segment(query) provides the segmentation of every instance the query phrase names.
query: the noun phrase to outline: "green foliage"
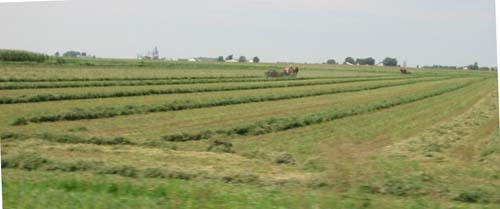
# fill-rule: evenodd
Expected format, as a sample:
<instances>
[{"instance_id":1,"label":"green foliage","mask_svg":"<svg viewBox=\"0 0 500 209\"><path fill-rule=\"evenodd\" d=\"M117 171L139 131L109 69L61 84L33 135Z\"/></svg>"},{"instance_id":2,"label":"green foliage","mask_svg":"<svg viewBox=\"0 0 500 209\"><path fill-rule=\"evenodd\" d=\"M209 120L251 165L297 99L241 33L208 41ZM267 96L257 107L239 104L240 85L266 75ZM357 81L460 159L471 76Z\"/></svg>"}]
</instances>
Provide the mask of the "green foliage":
<instances>
[{"instance_id":1,"label":"green foliage","mask_svg":"<svg viewBox=\"0 0 500 209\"><path fill-rule=\"evenodd\" d=\"M354 58L350 57L347 57L344 62L344 63L355 64L356 64L356 60L355 62Z\"/></svg>"},{"instance_id":2,"label":"green foliage","mask_svg":"<svg viewBox=\"0 0 500 209\"><path fill-rule=\"evenodd\" d=\"M260 61L259 57L256 56L252 59L253 63L259 63Z\"/></svg>"},{"instance_id":3,"label":"green foliage","mask_svg":"<svg viewBox=\"0 0 500 209\"><path fill-rule=\"evenodd\" d=\"M86 54L85 52L82 53L78 51L67 51L61 56L66 57L75 57L86 56ZM85 55L83 55L84 53Z\"/></svg>"},{"instance_id":4,"label":"green foliage","mask_svg":"<svg viewBox=\"0 0 500 209\"><path fill-rule=\"evenodd\" d=\"M356 59L356 64L363 65L375 65L375 59L371 57L367 58L360 58Z\"/></svg>"},{"instance_id":5,"label":"green foliage","mask_svg":"<svg viewBox=\"0 0 500 209\"><path fill-rule=\"evenodd\" d=\"M333 59L328 59L326 62L326 64L337 64L335 60Z\"/></svg>"},{"instance_id":6,"label":"green foliage","mask_svg":"<svg viewBox=\"0 0 500 209\"><path fill-rule=\"evenodd\" d=\"M49 57L47 55L43 54L26 51L18 50L12 50L0 49L0 61L24 62L42 62L46 61Z\"/></svg>"},{"instance_id":7,"label":"green foliage","mask_svg":"<svg viewBox=\"0 0 500 209\"><path fill-rule=\"evenodd\" d=\"M217 61L220 62L224 62L224 57L223 56L219 56Z\"/></svg>"},{"instance_id":8,"label":"green foliage","mask_svg":"<svg viewBox=\"0 0 500 209\"><path fill-rule=\"evenodd\" d=\"M383 60L383 65L386 66L397 66L398 64L398 62L396 58L392 58L388 57Z\"/></svg>"},{"instance_id":9,"label":"green foliage","mask_svg":"<svg viewBox=\"0 0 500 209\"><path fill-rule=\"evenodd\" d=\"M247 58L244 56L240 56L238 60L238 62L245 63L243 62L248 62Z\"/></svg>"},{"instance_id":10,"label":"green foliage","mask_svg":"<svg viewBox=\"0 0 500 209\"><path fill-rule=\"evenodd\" d=\"M479 66L477 62L474 62L476 63L467 66L468 69L471 70L479 70Z\"/></svg>"}]
</instances>

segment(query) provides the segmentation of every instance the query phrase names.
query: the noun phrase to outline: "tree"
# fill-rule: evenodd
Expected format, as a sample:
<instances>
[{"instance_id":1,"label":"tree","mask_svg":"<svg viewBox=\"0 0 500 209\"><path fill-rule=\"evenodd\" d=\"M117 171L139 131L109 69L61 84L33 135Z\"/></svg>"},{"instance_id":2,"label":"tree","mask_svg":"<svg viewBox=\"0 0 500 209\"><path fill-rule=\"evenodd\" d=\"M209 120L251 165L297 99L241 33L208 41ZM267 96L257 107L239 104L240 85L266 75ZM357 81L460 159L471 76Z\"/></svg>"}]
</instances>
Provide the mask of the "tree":
<instances>
[{"instance_id":1,"label":"tree","mask_svg":"<svg viewBox=\"0 0 500 209\"><path fill-rule=\"evenodd\" d=\"M231 54L232 55L228 55L225 60L227 61L228 60L233 60L233 55Z\"/></svg>"},{"instance_id":2,"label":"tree","mask_svg":"<svg viewBox=\"0 0 500 209\"><path fill-rule=\"evenodd\" d=\"M328 59L326 62L326 64L337 64L335 60L333 59Z\"/></svg>"},{"instance_id":3,"label":"tree","mask_svg":"<svg viewBox=\"0 0 500 209\"><path fill-rule=\"evenodd\" d=\"M240 56L238 60L238 62L247 62L247 58L244 56Z\"/></svg>"},{"instance_id":4,"label":"tree","mask_svg":"<svg viewBox=\"0 0 500 209\"><path fill-rule=\"evenodd\" d=\"M60 55L59 51L58 53L57 51L55 54L56 57L59 57Z\"/></svg>"},{"instance_id":5,"label":"tree","mask_svg":"<svg viewBox=\"0 0 500 209\"><path fill-rule=\"evenodd\" d=\"M68 51L62 54L64 55L62 56L67 57L77 57L81 55L81 53L77 51Z\"/></svg>"},{"instance_id":6,"label":"tree","mask_svg":"<svg viewBox=\"0 0 500 209\"><path fill-rule=\"evenodd\" d=\"M82 51L81 56L86 57L87 55L87 53L85 52L83 52Z\"/></svg>"},{"instance_id":7,"label":"tree","mask_svg":"<svg viewBox=\"0 0 500 209\"><path fill-rule=\"evenodd\" d=\"M398 62L396 58L392 58L388 57L383 60L383 65L386 66L397 66L398 64Z\"/></svg>"},{"instance_id":8,"label":"tree","mask_svg":"<svg viewBox=\"0 0 500 209\"><path fill-rule=\"evenodd\" d=\"M371 57L367 58L360 58L356 59L356 64L363 65L375 65L375 59L374 59Z\"/></svg>"},{"instance_id":9,"label":"tree","mask_svg":"<svg viewBox=\"0 0 500 209\"><path fill-rule=\"evenodd\" d=\"M351 57L347 57L344 62L344 63L355 64L355 60Z\"/></svg>"},{"instance_id":10,"label":"tree","mask_svg":"<svg viewBox=\"0 0 500 209\"><path fill-rule=\"evenodd\" d=\"M470 70L478 70L479 68L478 64L476 61L475 63L468 66L467 68Z\"/></svg>"},{"instance_id":11,"label":"tree","mask_svg":"<svg viewBox=\"0 0 500 209\"><path fill-rule=\"evenodd\" d=\"M253 63L259 63L260 61L260 60L256 55L253 59Z\"/></svg>"},{"instance_id":12,"label":"tree","mask_svg":"<svg viewBox=\"0 0 500 209\"><path fill-rule=\"evenodd\" d=\"M224 57L223 56L219 56L218 58L218 62L224 62Z\"/></svg>"}]
</instances>

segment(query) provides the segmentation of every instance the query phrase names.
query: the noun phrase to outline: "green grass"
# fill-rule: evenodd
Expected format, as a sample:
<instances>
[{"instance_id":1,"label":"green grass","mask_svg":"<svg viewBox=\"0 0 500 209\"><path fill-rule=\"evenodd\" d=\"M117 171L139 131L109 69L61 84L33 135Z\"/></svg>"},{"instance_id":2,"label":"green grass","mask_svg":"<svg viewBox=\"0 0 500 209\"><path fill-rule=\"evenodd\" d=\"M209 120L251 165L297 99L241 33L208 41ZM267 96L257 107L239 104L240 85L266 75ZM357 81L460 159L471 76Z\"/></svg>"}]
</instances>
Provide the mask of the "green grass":
<instances>
[{"instance_id":1,"label":"green grass","mask_svg":"<svg viewBox=\"0 0 500 209\"><path fill-rule=\"evenodd\" d=\"M163 62L128 60L92 59L66 59L63 63L50 59L42 63L22 62L0 62L0 97L26 101L42 95L52 95L60 99L52 101L5 104L0 104L0 133L2 161L3 204L7 208L340 208L498 208L500 188L500 135L498 131L498 100L496 86L496 75L492 73L411 69L412 75L400 75L397 68L327 65L299 65L301 70L297 79L269 80L264 78L264 71L283 68L285 65L267 64ZM127 95L127 92L144 92L151 90L164 93ZM95 95L87 99L81 95Z\"/></svg>"}]
</instances>

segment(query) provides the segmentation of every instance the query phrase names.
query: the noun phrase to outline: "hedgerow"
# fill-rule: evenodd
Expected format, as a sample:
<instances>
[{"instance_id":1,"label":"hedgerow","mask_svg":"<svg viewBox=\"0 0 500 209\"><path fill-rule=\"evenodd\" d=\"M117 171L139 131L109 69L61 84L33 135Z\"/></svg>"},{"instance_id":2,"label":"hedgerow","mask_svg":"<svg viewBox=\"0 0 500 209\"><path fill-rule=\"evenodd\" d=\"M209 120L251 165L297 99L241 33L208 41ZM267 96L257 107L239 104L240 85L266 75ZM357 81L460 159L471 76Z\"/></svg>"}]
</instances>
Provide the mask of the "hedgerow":
<instances>
[{"instance_id":1,"label":"hedgerow","mask_svg":"<svg viewBox=\"0 0 500 209\"><path fill-rule=\"evenodd\" d=\"M414 95L399 97L394 99L375 102L369 104L326 111L312 114L300 117L282 118L274 118L250 124L237 126L227 129L221 129L212 131L208 130L197 133L186 133L163 135L163 140L180 142L184 141L208 139L215 137L228 137L240 136L259 135L292 129L330 121L343 118L371 112L413 102L440 95L463 88L470 85L475 82L471 81L466 83L422 93ZM177 139L175 140L168 140L170 139Z\"/></svg>"},{"instance_id":2,"label":"hedgerow","mask_svg":"<svg viewBox=\"0 0 500 209\"><path fill-rule=\"evenodd\" d=\"M226 91L249 90L262 89L277 88L290 87L307 86L320 85L344 83L380 80L399 80L403 78L397 77L395 78L386 78L382 79L378 78L372 78L339 80L319 81L321 82L314 81L302 83L274 83L257 86L229 86L201 88L181 88L157 90L153 89L134 91L123 91L104 93L67 94L43 94L26 97L20 97L0 98L0 104L30 103L50 101L72 100L105 98L120 97L142 96L170 94L189 93L214 92L219 91Z\"/></svg>"},{"instance_id":3,"label":"hedgerow","mask_svg":"<svg viewBox=\"0 0 500 209\"><path fill-rule=\"evenodd\" d=\"M282 95L264 95L256 96L203 101L179 100L168 103L157 105L130 105L123 107L112 107L91 109L85 110L79 109L69 112L50 115L35 116L28 118L21 117L15 120L11 125L24 125L29 122L34 123L79 120L88 119L109 118L119 116L157 112L162 112L211 107L260 102L281 100L317 96L340 93L362 91L402 85L408 85L420 82L434 80L443 80L442 78L440 79L427 79L404 81L392 83L387 83L368 86L360 86L348 88L336 89L329 89L310 92L295 93ZM181 141L186 139L181 136L176 136L176 138L167 138L166 141Z\"/></svg>"},{"instance_id":4,"label":"hedgerow","mask_svg":"<svg viewBox=\"0 0 500 209\"><path fill-rule=\"evenodd\" d=\"M20 50L14 50L0 49L0 61L21 62L43 62L49 58L47 55L43 54L26 51Z\"/></svg>"}]
</instances>

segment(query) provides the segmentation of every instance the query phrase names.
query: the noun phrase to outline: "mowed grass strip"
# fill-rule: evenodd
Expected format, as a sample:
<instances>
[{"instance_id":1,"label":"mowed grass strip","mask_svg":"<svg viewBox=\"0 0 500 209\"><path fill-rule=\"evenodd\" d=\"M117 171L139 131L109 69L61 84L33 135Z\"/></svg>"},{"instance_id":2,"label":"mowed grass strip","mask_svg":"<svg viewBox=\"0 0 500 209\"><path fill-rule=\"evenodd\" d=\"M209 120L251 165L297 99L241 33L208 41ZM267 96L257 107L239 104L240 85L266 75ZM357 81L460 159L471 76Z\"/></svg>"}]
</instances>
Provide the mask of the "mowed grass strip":
<instances>
[{"instance_id":1,"label":"mowed grass strip","mask_svg":"<svg viewBox=\"0 0 500 209\"><path fill-rule=\"evenodd\" d=\"M320 90L315 92L295 93L283 95L261 95L250 97L229 98L225 99L203 101L183 100L185 101L179 100L158 105L140 106L135 106L129 105L125 107L121 108L114 107L89 110L80 110L54 115L45 115L27 118L22 117L13 122L13 125L25 125L29 122L33 123L48 122L52 122L64 120L77 120L88 119L107 118L126 115L150 113L153 112L160 112L175 111L189 109L202 108L218 106L223 106L250 103L300 98L348 92L352 92L375 89L400 85L407 85L419 82L429 81L428 80L417 80L384 83L376 85L366 86L357 86L349 88L345 88Z\"/></svg>"},{"instance_id":2,"label":"mowed grass strip","mask_svg":"<svg viewBox=\"0 0 500 209\"><path fill-rule=\"evenodd\" d=\"M37 102L88 99L103 98L120 97L143 96L151 95L172 94L187 93L244 90L255 89L278 88L300 86L307 86L333 84L342 83L366 81L379 80L394 80L401 79L401 77L390 77L388 78L373 78L320 80L308 81L279 81L272 83L264 83L259 82L251 83L246 83L208 84L178 86L172 87L171 86L154 88L147 86L136 87L96 88L90 88L86 89L86 93L81 93L85 89L53 89L48 91L44 90L20 90L4 91L0 92L3 97L0 97L0 104L32 103ZM4 97L7 95L18 95L15 97ZM41 93L43 92L52 92L50 93ZM67 92L75 92L73 94Z\"/></svg>"},{"instance_id":3,"label":"mowed grass strip","mask_svg":"<svg viewBox=\"0 0 500 209\"><path fill-rule=\"evenodd\" d=\"M300 117L282 118L274 118L267 120L256 122L258 123L236 126L228 129L210 130L201 131L193 134L187 133L174 134L164 135L162 138L167 141L189 141L207 139L214 137L258 135L281 131L317 124L343 118L371 112L417 101L455 91L473 84L473 80L462 84L451 85L448 87L437 89L426 92L413 95L399 97L382 101L379 101L367 104L359 105L312 114Z\"/></svg>"},{"instance_id":4,"label":"mowed grass strip","mask_svg":"<svg viewBox=\"0 0 500 209\"><path fill-rule=\"evenodd\" d=\"M353 188L367 183L384 182L384 176L387 176L387 167L378 167L379 172L376 176L372 169L367 171L367 166L363 162L368 163L367 159L372 159L376 156L387 156L388 147L399 153L403 150L397 146L389 146L392 144L396 145L410 137L416 138L437 124L446 123L469 109L488 94L496 91L496 79L489 79L483 82L477 82L462 89L438 96L378 111L340 119L320 124L263 135L240 137L231 139L235 152L241 154L284 152L290 153L297 160L297 164L307 167L305 163L311 159L317 159L316 162L326 166L332 166L331 173L337 177L349 179ZM189 142L176 144L179 149L192 149L192 147L204 147L209 141L193 141ZM442 170L433 168L434 164L448 165L449 161L437 160L426 171L436 171L438 176L443 176ZM429 159L426 159L421 166L429 166ZM444 139L450 133L441 132ZM383 159L390 165L393 159ZM398 171L407 172L407 167ZM400 164L404 167L411 164ZM415 147L419 144L410 144ZM483 162L477 162L484 166ZM463 176L453 175L459 178ZM395 176L406 176L398 174ZM341 178L334 181L341 181Z\"/></svg>"},{"instance_id":5,"label":"mowed grass strip","mask_svg":"<svg viewBox=\"0 0 500 209\"><path fill-rule=\"evenodd\" d=\"M18 82L22 83L29 82L60 82L64 81L68 82L73 81L136 81L159 80L196 80L219 79L242 79L261 78L261 76L181 76L177 77L115 77L87 78L42 78L38 79L26 78L0 78L0 82Z\"/></svg>"},{"instance_id":6,"label":"mowed grass strip","mask_svg":"<svg viewBox=\"0 0 500 209\"><path fill-rule=\"evenodd\" d=\"M124 108L127 106L142 106L159 105L173 102L179 100L190 100L199 102L242 97L251 97L265 95L283 95L293 93L298 93L313 92L327 89L331 89L353 87L361 85L368 85L403 81L402 80L353 82L336 84L320 85L279 88L257 89L251 90L229 91L206 92L183 94L171 94L127 97L118 97L102 99L69 100L33 103L3 104L0 110L0 130L3 126L7 126L15 119L22 116L29 117L36 117L34 116L61 114L81 109L98 109L111 107L120 108Z\"/></svg>"},{"instance_id":7,"label":"mowed grass strip","mask_svg":"<svg viewBox=\"0 0 500 209\"><path fill-rule=\"evenodd\" d=\"M303 80L326 79L330 79L326 77L304 77L298 78L294 77L286 78L226 78L188 79L150 79L146 80L142 79L121 81L84 81L62 82L10 82L0 83L0 90L29 89L52 88L70 88L93 87L122 86L140 86L163 85L190 84L220 83L237 82L269 82L285 80ZM361 78L361 76L354 77L330 77L333 78L339 78L343 79L348 78ZM388 77L386 76L367 76L370 77Z\"/></svg>"},{"instance_id":8,"label":"mowed grass strip","mask_svg":"<svg viewBox=\"0 0 500 209\"><path fill-rule=\"evenodd\" d=\"M31 171L39 170L54 171L77 172L91 171L100 174L112 174L126 177L167 178L178 178L187 179L202 178L216 180L226 180L231 183L228 177L238 174L249 174L253 176L252 181L238 183L258 183L263 181L264 177L267 182L279 180L292 179L305 180L310 179L310 175L293 168L280 167L269 162L261 162L228 153L177 151L171 150L161 150L149 147L127 146L116 145L112 146L101 146L86 144L70 144L55 146L51 143L35 140L30 140L17 143L22 146L9 147L9 154L2 157L2 168L7 169L19 169ZM147 175L145 171L155 167L156 175ZM33 147L33 143L38 143L38 148ZM219 165L219 169L213 169L214 165ZM95 155L88 155L92 149Z\"/></svg>"},{"instance_id":9,"label":"mowed grass strip","mask_svg":"<svg viewBox=\"0 0 500 209\"><path fill-rule=\"evenodd\" d=\"M181 132L196 133L207 129L216 130L235 126L235 124L250 124L273 118L298 117L317 112L322 112L329 109L340 109L366 103L373 102L435 89L462 82L470 79L449 79L451 80L431 81L383 88L366 91L350 92L319 96L293 99L215 107L149 114L143 114L93 120L63 121L52 123L38 123L25 126L15 126L5 127L5 132L10 132L32 134L44 133L48 130L55 134L68 134L81 136L85 138L99 137L110 138L117 136L123 136L133 140L152 139L158 139L167 132L173 134ZM85 131L70 131L82 129Z\"/></svg>"}]
</instances>

